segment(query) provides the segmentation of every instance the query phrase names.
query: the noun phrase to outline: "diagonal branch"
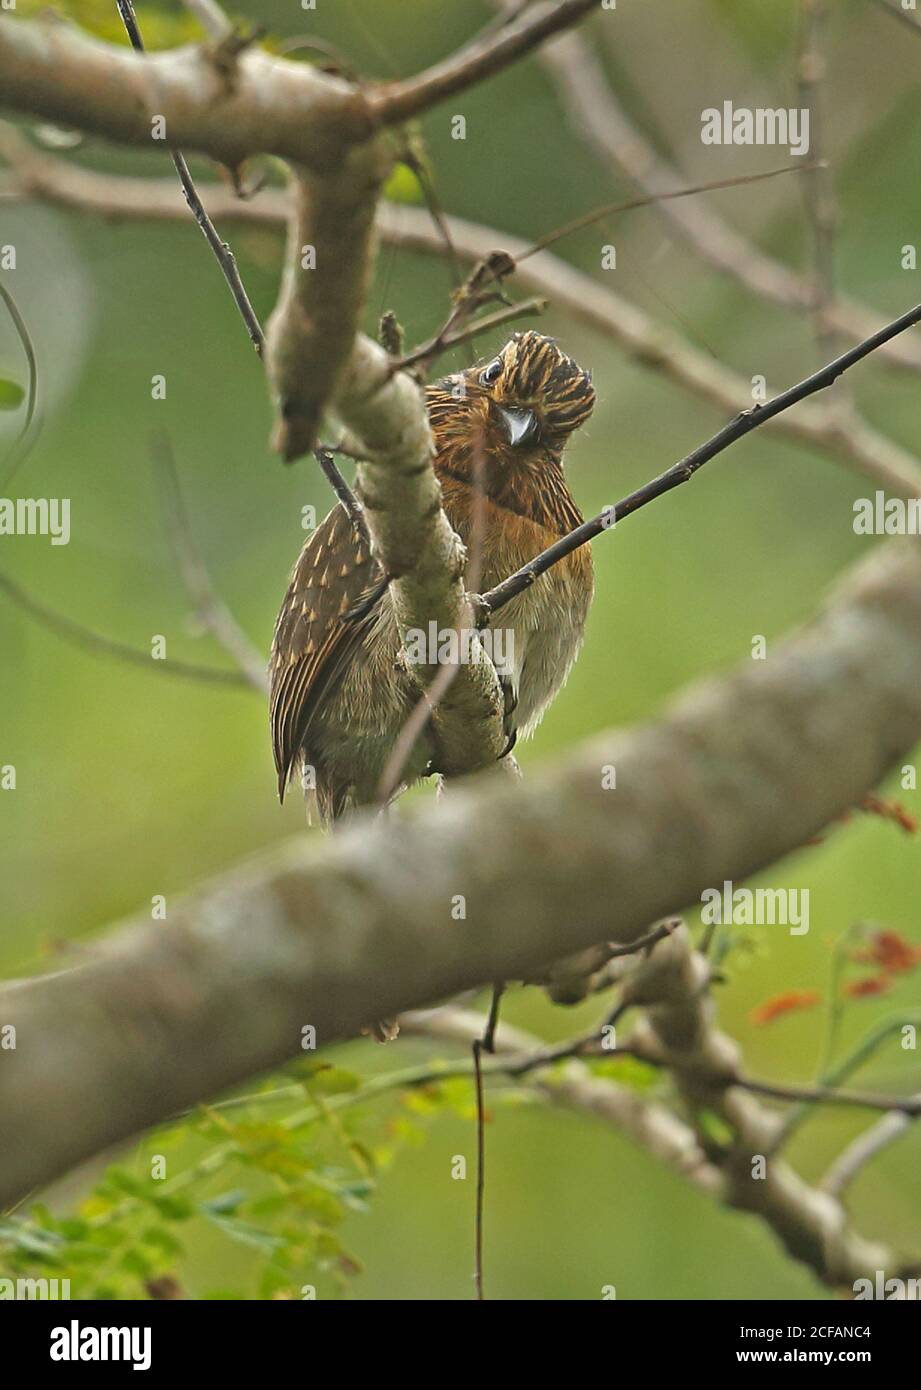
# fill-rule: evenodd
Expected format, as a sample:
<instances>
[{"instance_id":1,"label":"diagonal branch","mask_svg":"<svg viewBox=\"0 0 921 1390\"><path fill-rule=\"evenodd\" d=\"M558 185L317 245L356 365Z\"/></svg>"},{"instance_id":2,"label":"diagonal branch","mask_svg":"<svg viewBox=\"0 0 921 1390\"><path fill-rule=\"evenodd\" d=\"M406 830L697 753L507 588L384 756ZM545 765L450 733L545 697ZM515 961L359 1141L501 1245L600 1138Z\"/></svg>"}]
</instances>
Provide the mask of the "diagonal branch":
<instances>
[{"instance_id":1,"label":"diagonal branch","mask_svg":"<svg viewBox=\"0 0 921 1390\"><path fill-rule=\"evenodd\" d=\"M285 60L252 47L236 55L229 66L207 48L188 46L144 55L94 39L54 18L27 20L0 15L0 107L53 121L122 143L157 149L151 120L163 117L166 143L203 154L233 168L255 154L272 153L314 168L328 167L347 146L369 139L375 124L364 97L350 84L307 65Z\"/></svg>"},{"instance_id":2,"label":"diagonal branch","mask_svg":"<svg viewBox=\"0 0 921 1390\"><path fill-rule=\"evenodd\" d=\"M194 184L186 160L179 150L171 147L170 154L188 206L218 263L256 351L261 357L264 346L263 332L257 316L250 302L238 270L236 260L230 247L223 241L205 210ZM132 0L117 0L118 8L133 48L139 52L145 51Z\"/></svg>"},{"instance_id":3,"label":"diagonal branch","mask_svg":"<svg viewBox=\"0 0 921 1390\"><path fill-rule=\"evenodd\" d=\"M751 396L751 382L687 343L674 332L656 323L640 308L551 253L543 251L518 264L515 276L521 285L545 297L605 335L643 368L659 371L683 389L709 402L723 413L736 413ZM14 187L24 193L104 217L170 220L185 213L171 181L105 176L77 167L29 147L11 127L0 127L0 152L14 170ZM780 414L769 425L780 436L826 454L869 477L877 485L898 496L917 496L921 482L921 465L913 455L865 421L806 402L793 414ZM201 190L212 216L249 225L275 227L286 224L289 203L277 190L264 190L259 198L245 203L215 184ZM442 256L446 248L422 209L384 204L378 210L378 230L387 243ZM479 262L501 245L516 261L533 248L507 233L456 217L446 218L454 249L467 261ZM898 338L880 348L880 355L895 343L912 341Z\"/></svg>"},{"instance_id":4,"label":"diagonal branch","mask_svg":"<svg viewBox=\"0 0 921 1390\"><path fill-rule=\"evenodd\" d=\"M565 112L576 132L586 139L600 160L639 191L656 196L680 188L686 181L681 172L664 160L643 133L631 122L612 90L596 50L577 32L560 36L541 50L540 60L555 84ZM814 302L814 286L810 278L774 259L728 224L711 205L703 201L666 200L654 204L655 211L706 264L737 281L757 296L799 311L809 310ZM875 332L883 322L881 314L849 297L837 294L826 307L825 318L830 328L855 341ZM881 353L887 362L921 372L921 348L910 341L892 342Z\"/></svg>"},{"instance_id":5,"label":"diagonal branch","mask_svg":"<svg viewBox=\"0 0 921 1390\"><path fill-rule=\"evenodd\" d=\"M46 605L32 596L6 574L0 572L0 591L12 602L40 624L76 646L96 654L108 655L144 668L170 676L221 685L247 688L252 686L248 676L241 670L229 670L172 659L155 661L148 652L97 632Z\"/></svg>"},{"instance_id":6,"label":"diagonal branch","mask_svg":"<svg viewBox=\"0 0 921 1390\"><path fill-rule=\"evenodd\" d=\"M368 1020L424 1005L486 981L530 977L550 961L601 941L632 941L724 879L741 880L800 846L877 782L921 738L921 556L916 545L893 543L859 567L824 613L763 663L747 663L742 671L693 691L653 725L597 737L566 762L520 785L490 780L446 799L422 820L362 819L319 847L301 839L248 862L171 908L166 925L142 918L99 943L92 961L74 971L0 990L0 1015L21 1040L0 1062L0 1205L9 1202L104 1147L301 1052L304 1027L313 1026L319 1046L356 1034ZM617 790L604 790L602 768L615 765ZM454 918L459 894L466 917Z\"/></svg>"},{"instance_id":7,"label":"diagonal branch","mask_svg":"<svg viewBox=\"0 0 921 1390\"><path fill-rule=\"evenodd\" d=\"M195 605L197 616L202 625L224 649L254 691L264 694L268 693L268 680L265 663L237 622L233 614L217 592L195 540L183 497L172 449L167 436L159 436L154 439L153 456L161 479L170 540L178 567L187 590Z\"/></svg>"},{"instance_id":8,"label":"diagonal branch","mask_svg":"<svg viewBox=\"0 0 921 1390\"><path fill-rule=\"evenodd\" d=\"M613 527L615 523L692 478L701 467L747 434L814 394L831 386L842 374L875 351L878 347L921 322L921 308L919 304L862 342L766 403L741 412L708 440L656 478L572 531L481 597L485 609L491 615L532 584L536 578L575 550Z\"/></svg>"},{"instance_id":9,"label":"diagonal branch","mask_svg":"<svg viewBox=\"0 0 921 1390\"><path fill-rule=\"evenodd\" d=\"M499 30L490 25L485 32L460 51L415 77L378 86L369 93L370 109L382 124L391 124L417 116L439 102L510 66L553 35L576 23L591 11L600 8L596 0L542 0Z\"/></svg>"}]
</instances>

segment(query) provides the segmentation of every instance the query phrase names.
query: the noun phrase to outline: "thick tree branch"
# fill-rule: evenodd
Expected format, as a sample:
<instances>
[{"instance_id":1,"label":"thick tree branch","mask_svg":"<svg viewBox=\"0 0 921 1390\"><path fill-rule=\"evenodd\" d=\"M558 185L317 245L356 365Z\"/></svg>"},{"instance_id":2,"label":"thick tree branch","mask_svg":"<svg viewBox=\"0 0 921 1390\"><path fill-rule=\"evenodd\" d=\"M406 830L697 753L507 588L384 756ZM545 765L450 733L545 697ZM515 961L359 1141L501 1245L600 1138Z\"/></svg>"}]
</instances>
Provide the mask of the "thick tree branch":
<instances>
[{"instance_id":1,"label":"thick tree branch","mask_svg":"<svg viewBox=\"0 0 921 1390\"><path fill-rule=\"evenodd\" d=\"M847 583L827 611L768 660L695 690L652 726L596 738L568 762L521 785L490 783L448 797L422 821L362 820L318 848L300 841L255 859L171 908L167 923L137 922L99 943L97 959L78 970L0 991L0 1022L17 1026L17 1048L0 1051L0 1203L9 1202L105 1146L299 1053L304 1027L313 1026L320 1046L355 1034L369 1019L416 1007L486 981L532 976L546 963L604 940L629 941L648 932L648 924L698 900L704 888L745 877L802 845L881 778L921 738L921 551L913 543L897 543L875 554ZM616 767L617 790L604 790L603 767ZM386 389L413 389L399 376Z\"/></svg>"},{"instance_id":2,"label":"thick tree branch","mask_svg":"<svg viewBox=\"0 0 921 1390\"><path fill-rule=\"evenodd\" d=\"M844 1210L826 1194L808 1185L784 1160L768 1155L779 1120L746 1090L731 1081L741 1071L738 1045L715 1027L713 1003L707 992L710 965L701 954L692 950L685 929L661 944L627 982L623 998L646 1009L640 1024L630 1036L642 1056L644 1041L652 1058L669 1068L692 1116L704 1111L719 1115L732 1133L718 1161L723 1181L722 1199L728 1204L759 1216L774 1230L789 1253L809 1265L828 1285L851 1287L857 1279L872 1275L877 1268L899 1268L905 1261L877 1243L871 1243L849 1228Z\"/></svg>"},{"instance_id":3,"label":"thick tree branch","mask_svg":"<svg viewBox=\"0 0 921 1390\"><path fill-rule=\"evenodd\" d=\"M344 152L338 165L320 175L292 169L292 200L285 267L278 301L267 327L267 371L278 402L279 418L273 443L284 459L289 461L312 449L317 441L322 415L336 392L354 344L373 263L373 234L377 198L392 163L392 155L381 141L372 141Z\"/></svg>"},{"instance_id":4,"label":"thick tree branch","mask_svg":"<svg viewBox=\"0 0 921 1390\"><path fill-rule=\"evenodd\" d=\"M376 124L362 95L348 83L306 65L288 61L252 48L240 53L228 70L206 48L186 47L143 55L88 37L58 19L21 20L0 16L0 106L23 114L59 122L118 142L156 148L151 121L159 115L165 122L164 142L233 166L259 153L272 153L317 170L334 168L344 148L369 139Z\"/></svg>"},{"instance_id":5,"label":"thick tree branch","mask_svg":"<svg viewBox=\"0 0 921 1390\"><path fill-rule=\"evenodd\" d=\"M425 630L433 620L441 631L472 626L463 582L467 555L441 508L441 491L432 467L433 445L420 389L406 372L395 372L389 354L361 334L337 396L336 411L359 446L358 490L378 557L391 580L390 591L402 635L410 628ZM437 769L449 777L494 764L506 743L502 723L503 701L498 679L490 659L460 665L431 716L437 749ZM431 685L446 668L437 664L412 668L424 686Z\"/></svg>"}]
</instances>

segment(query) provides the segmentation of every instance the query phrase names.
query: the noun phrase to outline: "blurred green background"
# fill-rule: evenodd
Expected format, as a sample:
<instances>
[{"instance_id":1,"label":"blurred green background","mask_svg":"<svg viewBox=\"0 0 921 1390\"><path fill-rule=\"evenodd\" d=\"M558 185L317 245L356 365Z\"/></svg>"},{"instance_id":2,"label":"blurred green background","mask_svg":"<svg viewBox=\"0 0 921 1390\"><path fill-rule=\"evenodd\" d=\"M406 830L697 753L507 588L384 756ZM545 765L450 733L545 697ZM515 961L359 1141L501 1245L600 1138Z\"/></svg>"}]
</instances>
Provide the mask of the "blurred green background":
<instances>
[{"instance_id":1,"label":"blurred green background","mask_svg":"<svg viewBox=\"0 0 921 1390\"><path fill-rule=\"evenodd\" d=\"M56 548L37 536L0 539L0 567L41 600L96 629L148 651L152 634L166 635L170 657L225 662L194 625L170 552L149 451L153 431L169 431L196 535L216 583L256 645L266 652L289 570L302 542L301 507L328 508L328 492L309 460L284 469L266 445L272 417L260 369L216 267L194 225L120 225L27 203L0 200L0 242L18 245L19 267L6 277L34 334L40 365L45 426L10 495L72 498L72 543ZM101 929L287 835L308 833L297 796L277 807L265 709L254 695L185 682L75 650L0 599L0 762L17 766L16 792L0 792L0 969L9 976L70 959ZM812 613L835 575L877 542L853 536L851 502L874 488L823 456L793 447L764 430L596 545L597 594L583 654L567 687L520 758L525 772L599 730L648 717L689 680L749 660L753 635L773 640ZM584 1117L532 1106L496 1110L488 1135L487 1277L492 1298L596 1298L612 1282L621 1298L831 1297L753 1218L721 1211L625 1140ZM901 248L921 233L921 42L869 2L835 3L827 29L827 146L841 215L835 257L841 286L884 311L901 312L919 298L920 275L900 268ZM699 111L728 98L746 106L794 104L796 5L780 0L759 8L738 0L622 0L592 36L626 109L693 182L776 167L778 150L702 147ZM892 825L858 815L765 876L764 883L811 889L811 930L805 938L757 927L731 958L718 998L721 1024L740 1042L751 1073L780 1080L810 1080L825 1036L822 1009L804 1010L759 1028L750 1013L767 998L794 988L828 993L832 945L853 922L869 921L919 939L920 843ZM591 207L630 194L570 131L546 76L533 59L428 115L422 129L445 209L533 240ZM571 235L555 249L748 378L762 372L773 392L817 363L811 325L748 294L695 261L650 208ZM347 1236L367 1268L349 1287L356 1299L469 1298L474 1183L450 1180L451 1155L473 1156L473 1126L462 1117L436 1116L423 1143L402 1149L366 1214L349 1216ZM589 515L677 459L723 423L719 413L623 357L602 336L552 308L539 323L594 372L599 406L567 455L572 488ZM407 75L453 50L492 14L476 0L319 0L315 12L275 0L232 6L275 36L321 35L372 76ZM921 1137L915 1132L887 1151L855 1184L850 1201L860 1229L907 1250L921 1250ZM445 315L450 279L445 263L383 247L367 310L370 331L384 308L396 309L412 343L431 333ZM704 196L763 248L803 269L809 262L801 189L793 177ZM869 362L850 375L850 389L867 416L910 449L921 449L915 379ZM193 1296L232 1286L252 1295L251 1253L204 1229L181 1273ZM267 319L277 283L281 236L237 228L229 233L256 310ZM812 1180L869 1117L827 1110L801 1129L790 1154ZM553 1008L534 990L511 995L503 1016L551 1037L566 1036L593 1015ZM166 155L113 151L89 141L64 156L113 172L168 175ZM917 975L884 996L849 1005L844 1043L917 998ZM892 1045L860 1077L861 1085L918 1090L918 1065ZM384 1055L362 1041L340 1053L361 1074L424 1056L423 1045L405 1040ZM23 377L15 336L0 321L0 375ZM101 32L105 5L58 6ZM179 7L138 6L148 32ZM600 243L617 243L617 271L598 270ZM891 793L917 814L921 799L893 782ZM467 141L450 139L453 113L467 116ZM150 378L166 374L166 400L151 400Z\"/></svg>"}]
</instances>

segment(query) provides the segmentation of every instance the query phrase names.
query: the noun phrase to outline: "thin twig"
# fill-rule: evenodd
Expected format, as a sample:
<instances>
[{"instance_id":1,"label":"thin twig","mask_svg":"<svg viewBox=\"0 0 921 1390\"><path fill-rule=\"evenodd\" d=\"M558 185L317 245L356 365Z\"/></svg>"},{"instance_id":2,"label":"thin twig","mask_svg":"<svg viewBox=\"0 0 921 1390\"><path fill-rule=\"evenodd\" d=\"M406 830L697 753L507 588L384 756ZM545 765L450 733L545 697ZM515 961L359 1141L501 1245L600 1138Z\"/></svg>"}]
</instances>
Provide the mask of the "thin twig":
<instances>
[{"instance_id":1,"label":"thin twig","mask_svg":"<svg viewBox=\"0 0 921 1390\"><path fill-rule=\"evenodd\" d=\"M262 693L268 692L268 679L264 662L215 588L195 540L182 495L177 468L169 439L165 434L157 434L152 441L152 455L162 483L170 541L182 578L195 606L196 615L203 626L229 655L252 688Z\"/></svg>"},{"instance_id":2,"label":"thin twig","mask_svg":"<svg viewBox=\"0 0 921 1390\"><path fill-rule=\"evenodd\" d=\"M195 187L187 163L180 151L170 147L170 152L187 204L219 265L246 327L250 339L258 355L262 357L265 344L263 331L246 292L231 248L220 236L207 213ZM135 14L132 0L115 0L132 46L138 52L144 52L144 45Z\"/></svg>"},{"instance_id":3,"label":"thin twig","mask_svg":"<svg viewBox=\"0 0 921 1390\"><path fill-rule=\"evenodd\" d=\"M497 30L491 26L468 45L426 71L408 79L382 84L368 92L368 100L374 117L385 125L398 123L422 113L441 101L508 67L550 37L577 22L597 6L597 0L559 0L559 3L540 3L512 22Z\"/></svg>"},{"instance_id":4,"label":"thin twig","mask_svg":"<svg viewBox=\"0 0 921 1390\"><path fill-rule=\"evenodd\" d=\"M750 394L750 381L710 358L650 318L638 306L546 251L522 264L517 274L523 284L602 333L644 369L658 371L684 390L725 412L733 412ZM22 193L101 216L172 220L186 215L169 179L147 180L101 175L35 151L19 138L14 128L0 124L0 150L13 169L14 186ZM910 452L862 420L843 422L840 413L805 404L797 413L779 416L772 424L778 435L823 453L868 477L875 485L901 497L916 497L921 483L919 464ZM204 191L210 209L224 219L259 226L284 226L290 210L289 198L280 190L266 190L258 200L243 203L222 185L213 184ZM385 242L412 250L445 254L443 239L432 230L429 214L420 208L383 204L379 226ZM451 216L448 220L455 249L468 261L479 262L502 244L512 258L525 253L530 245L502 231ZM903 345L900 365L921 368L921 353L913 352L914 339L901 338L882 345L879 360ZM880 319L860 306L858 320L834 319L841 331L858 338L857 323ZM690 201L669 206L695 208L700 204ZM808 307L808 300L796 298L795 307Z\"/></svg>"},{"instance_id":5,"label":"thin twig","mask_svg":"<svg viewBox=\"0 0 921 1390\"><path fill-rule=\"evenodd\" d=\"M31 596L7 575L0 573L0 590L20 608L56 634L85 650L112 656L147 669L182 678L223 685L250 688L250 683L240 670L228 670L175 660L156 660L148 653L94 631L45 605Z\"/></svg>"},{"instance_id":6,"label":"thin twig","mask_svg":"<svg viewBox=\"0 0 921 1390\"><path fill-rule=\"evenodd\" d=\"M739 1086L751 1092L780 1100L852 1107L899 1113L908 1116L921 1116L921 1093L904 1097L866 1092L837 1090L833 1087L787 1085L738 1076L727 1081L728 1085Z\"/></svg>"},{"instance_id":7,"label":"thin twig","mask_svg":"<svg viewBox=\"0 0 921 1390\"><path fill-rule=\"evenodd\" d=\"M816 1088L822 1090L836 1089L875 1055L878 1050L894 1033L899 1032L908 1024L917 1027L921 1026L921 1014L897 1014L884 1020L870 1030L845 1056L826 1066L820 1073ZM787 1113L778 1129L772 1148L775 1153L788 1141L812 1112L805 1098Z\"/></svg>"},{"instance_id":8,"label":"thin twig","mask_svg":"<svg viewBox=\"0 0 921 1390\"><path fill-rule=\"evenodd\" d=\"M585 213L555 229L536 242L526 251L515 258L519 263L576 231L581 230L607 217L660 203L688 197L697 194L760 182L788 173L804 173L815 168L815 162L806 164L786 165L761 173L742 175L637 197L608 204Z\"/></svg>"},{"instance_id":9,"label":"thin twig","mask_svg":"<svg viewBox=\"0 0 921 1390\"><path fill-rule=\"evenodd\" d=\"M5 489L15 474L27 453L23 446L33 420L36 407L38 379L36 355L28 328L13 296L1 281L0 293L18 335L27 364L29 381L24 422L7 455L11 461L8 469L0 484Z\"/></svg>"},{"instance_id":10,"label":"thin twig","mask_svg":"<svg viewBox=\"0 0 921 1390\"><path fill-rule=\"evenodd\" d=\"M827 1171L820 1184L823 1191L838 1199L864 1167L911 1128L914 1118L903 1110L888 1113L852 1142L834 1161ZM921 1092L913 1098L921 1102Z\"/></svg>"},{"instance_id":11,"label":"thin twig","mask_svg":"<svg viewBox=\"0 0 921 1390\"><path fill-rule=\"evenodd\" d=\"M654 195L680 188L687 180L680 170L665 160L643 132L630 120L612 89L597 51L578 30L573 30L539 50L539 60L555 84L565 112L577 133L586 140L600 160L617 176L624 177L638 190ZM721 217L712 200L668 200L655 203L655 210L703 262L736 281L758 297L798 311L810 309L814 298L811 280L770 256ZM828 307L829 325L851 341L858 341L881 326L883 315L854 299L839 295ZM881 353L886 364L921 371L921 354L907 341L888 343Z\"/></svg>"},{"instance_id":12,"label":"thin twig","mask_svg":"<svg viewBox=\"0 0 921 1390\"><path fill-rule=\"evenodd\" d=\"M483 1224L485 1189L485 1113L481 1053L483 1045L481 1039L475 1039L472 1044L472 1050L476 1104L476 1182L475 1205L474 1274L475 1297L478 1302L484 1300L483 1281Z\"/></svg>"},{"instance_id":13,"label":"thin twig","mask_svg":"<svg viewBox=\"0 0 921 1390\"><path fill-rule=\"evenodd\" d=\"M315 458L341 504L348 515L354 527L358 528L363 534L367 536L367 525L361 505L336 465L332 449L321 446L313 450Z\"/></svg>"},{"instance_id":14,"label":"thin twig","mask_svg":"<svg viewBox=\"0 0 921 1390\"><path fill-rule=\"evenodd\" d=\"M413 349L394 363L394 369L406 369L424 361L427 368L440 355L463 343L470 341L482 334L522 317L540 314L546 309L548 300L537 296L509 305L470 324L464 329L454 333L446 332L444 328L427 342Z\"/></svg>"},{"instance_id":15,"label":"thin twig","mask_svg":"<svg viewBox=\"0 0 921 1390\"><path fill-rule=\"evenodd\" d=\"M835 299L834 254L835 210L830 168L824 158L825 134L823 95L825 60L822 43L827 15L825 0L799 0L799 32L798 79L800 107L810 112L810 146L814 160L802 185L812 244L813 260L813 313L820 360L827 360L835 351L835 337L829 321L829 310Z\"/></svg>"},{"instance_id":16,"label":"thin twig","mask_svg":"<svg viewBox=\"0 0 921 1390\"><path fill-rule=\"evenodd\" d=\"M616 522L638 510L665 493L690 480L702 466L734 443L792 406L830 385L843 373L888 341L921 321L921 308L919 304L811 375L762 405L758 404L740 413L713 436L673 466L594 518L584 523L482 596L483 605L491 615L532 584L536 578L578 548L614 526Z\"/></svg>"},{"instance_id":17,"label":"thin twig","mask_svg":"<svg viewBox=\"0 0 921 1390\"><path fill-rule=\"evenodd\" d=\"M607 952L608 961L634 954L642 950L651 949L660 941L671 935L683 923L681 918L670 918L645 935L625 944L612 945Z\"/></svg>"},{"instance_id":18,"label":"thin twig","mask_svg":"<svg viewBox=\"0 0 921 1390\"><path fill-rule=\"evenodd\" d=\"M483 1050L491 1054L495 1052L495 1038L499 1020L501 1001L506 989L506 984L502 982L496 982L493 986L491 996L490 1006L482 1041Z\"/></svg>"}]
</instances>

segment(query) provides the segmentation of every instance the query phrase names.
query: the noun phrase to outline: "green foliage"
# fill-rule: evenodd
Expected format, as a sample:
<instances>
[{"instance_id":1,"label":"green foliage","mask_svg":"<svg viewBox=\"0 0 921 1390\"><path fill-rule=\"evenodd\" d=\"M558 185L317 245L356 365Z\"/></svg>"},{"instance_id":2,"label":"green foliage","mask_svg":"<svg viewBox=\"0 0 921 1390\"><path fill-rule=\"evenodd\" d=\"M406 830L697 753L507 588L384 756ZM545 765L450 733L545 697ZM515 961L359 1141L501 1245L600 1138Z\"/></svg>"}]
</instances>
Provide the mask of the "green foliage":
<instances>
[{"instance_id":1,"label":"green foliage","mask_svg":"<svg viewBox=\"0 0 921 1390\"><path fill-rule=\"evenodd\" d=\"M404 164L396 164L384 187L384 197L392 202L418 204L422 202L423 198L416 175Z\"/></svg>"},{"instance_id":2,"label":"green foliage","mask_svg":"<svg viewBox=\"0 0 921 1390\"><path fill-rule=\"evenodd\" d=\"M344 1242L340 1229L348 1214L366 1214L377 1187L376 1175L403 1147L422 1144L427 1133L420 1122L449 1109L469 1120L474 1116L471 1081L459 1077L391 1090L388 1108L372 1113L371 1101L389 1088L387 1076L364 1083L355 1073L312 1060L293 1063L283 1074L295 1087L268 1082L261 1091L221 1108L205 1108L176 1125L146 1136L132 1164L112 1164L72 1213L59 1214L40 1203L0 1219L0 1276L69 1278L72 1298L125 1299L161 1296L164 1285L192 1297L302 1298L322 1281L336 1297L364 1267ZM187 1255L210 1229L222 1241L246 1248L254 1286L240 1289L185 1289ZM272 1116L279 1097L294 1099L300 1089L309 1103Z\"/></svg>"},{"instance_id":3,"label":"green foliage","mask_svg":"<svg viewBox=\"0 0 921 1390\"><path fill-rule=\"evenodd\" d=\"M173 47L184 43L203 40L202 29L179 3L144 4L137 16L145 47L153 49ZM129 43L114 0L66 0L66 17L85 31L107 41ZM33 17L48 12L48 7L43 0L18 0L16 11L25 17Z\"/></svg>"},{"instance_id":4,"label":"green foliage","mask_svg":"<svg viewBox=\"0 0 921 1390\"><path fill-rule=\"evenodd\" d=\"M9 411L18 409L24 400L25 393L22 387L16 383L7 379L0 378L0 410Z\"/></svg>"}]
</instances>

